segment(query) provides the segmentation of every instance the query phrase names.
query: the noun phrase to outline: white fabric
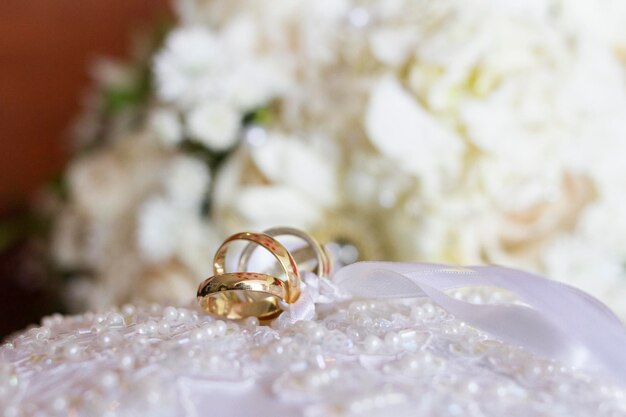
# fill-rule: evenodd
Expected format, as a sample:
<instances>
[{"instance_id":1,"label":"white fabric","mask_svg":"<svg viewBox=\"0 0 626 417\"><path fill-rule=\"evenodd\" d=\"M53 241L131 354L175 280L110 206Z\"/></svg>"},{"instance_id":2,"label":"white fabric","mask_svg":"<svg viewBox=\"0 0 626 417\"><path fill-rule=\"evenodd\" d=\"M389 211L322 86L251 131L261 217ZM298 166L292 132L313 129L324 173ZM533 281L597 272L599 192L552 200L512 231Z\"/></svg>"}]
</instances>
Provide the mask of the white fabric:
<instances>
[{"instance_id":1,"label":"white fabric","mask_svg":"<svg viewBox=\"0 0 626 417\"><path fill-rule=\"evenodd\" d=\"M576 369L475 330L416 292L412 275L399 264L387 265L396 275L382 281L380 271L371 275L359 265L337 272L335 284L305 273L303 296L271 326L261 326L253 319L238 323L219 321L194 308L130 305L96 314L47 317L41 326L23 332L0 348L0 409L6 416L65 415L89 416L290 417L365 416L549 416L626 416L626 392L623 386L592 370ZM461 303L503 306L519 302L513 295L493 288L445 291L445 295ZM386 298L399 289L410 299ZM577 335L576 328L563 328L561 333ZM439 285L454 287L453 282L442 279ZM618 326L609 319L598 325ZM348 299L347 290L360 299ZM519 323L509 322L509 327L514 330ZM295 320L300 316L314 320Z\"/></svg>"}]
</instances>

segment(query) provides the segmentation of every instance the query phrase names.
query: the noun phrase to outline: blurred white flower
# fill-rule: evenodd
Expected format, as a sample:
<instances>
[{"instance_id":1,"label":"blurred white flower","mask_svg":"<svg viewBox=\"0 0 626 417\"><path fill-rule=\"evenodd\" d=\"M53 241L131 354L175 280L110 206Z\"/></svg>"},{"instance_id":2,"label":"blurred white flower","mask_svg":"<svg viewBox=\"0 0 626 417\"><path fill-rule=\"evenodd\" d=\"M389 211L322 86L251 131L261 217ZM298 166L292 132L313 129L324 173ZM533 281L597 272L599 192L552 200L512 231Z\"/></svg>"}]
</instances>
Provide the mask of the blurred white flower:
<instances>
[{"instance_id":1,"label":"blurred white flower","mask_svg":"<svg viewBox=\"0 0 626 417\"><path fill-rule=\"evenodd\" d=\"M527 1L465 0L418 1L408 0L274 0L270 8L265 0L176 0L180 20L152 59L154 89L141 108L110 117L103 140L91 128L94 150L75 158L68 170L69 200L59 219L55 241L57 259L94 277L93 284L74 286L92 306L141 296L139 288L151 287L155 291L141 295L162 301L173 295L178 300L211 270L210 256L220 238L230 232L285 224L300 227L356 250L364 257L406 261L424 260L457 263L498 263L533 270L579 286L604 300L626 317L626 231L624 190L626 186L626 88L624 52L626 48L626 8L616 0L537 0ZM133 88L133 66L102 67L102 81ZM127 134L131 129L143 132L133 139ZM188 146L187 139L204 146Z\"/></svg>"},{"instance_id":2,"label":"blurred white flower","mask_svg":"<svg viewBox=\"0 0 626 417\"><path fill-rule=\"evenodd\" d=\"M207 254L214 250L217 237L212 227L202 214L202 205L206 198L210 182L210 175L205 164L196 158L185 156L178 156L171 160L165 170L162 191L153 195L142 204L137 213L137 244L143 256L152 263L164 262L174 259L181 260L188 269L197 273L199 278L210 268L211 260Z\"/></svg>"},{"instance_id":3,"label":"blurred white flower","mask_svg":"<svg viewBox=\"0 0 626 417\"><path fill-rule=\"evenodd\" d=\"M157 264L175 259L183 262L189 270L196 274L194 280L199 283L203 276L209 273L212 263L211 253L216 249L217 237L212 227L196 211L178 206L172 201L162 197L156 196L143 204L138 211L137 243L141 254L148 262Z\"/></svg>"},{"instance_id":4,"label":"blurred white flower","mask_svg":"<svg viewBox=\"0 0 626 417\"><path fill-rule=\"evenodd\" d=\"M206 146L210 149L217 151L223 151L233 146L237 141L241 120L241 114L227 104L218 102L209 102L194 109L189 113L187 121L187 129L190 137Z\"/></svg>"},{"instance_id":5,"label":"blurred white flower","mask_svg":"<svg viewBox=\"0 0 626 417\"><path fill-rule=\"evenodd\" d=\"M572 236L564 236L559 238L542 253L542 260L545 268L551 276L557 279L585 289L589 293L603 300L611 306L619 316L626 317L626 306L623 301L626 296L626 289L624 285L624 268L623 263L606 251L604 247L595 245L593 241L588 241Z\"/></svg>"},{"instance_id":6,"label":"blurred white flower","mask_svg":"<svg viewBox=\"0 0 626 417\"><path fill-rule=\"evenodd\" d=\"M252 158L256 166L271 183L282 184L291 187L308 196L311 201L323 205L332 205L338 202L337 190L338 191L336 162L332 155L324 155L309 143L295 137L288 137L274 133L270 133L268 138L264 145L252 150Z\"/></svg>"},{"instance_id":7,"label":"blurred white flower","mask_svg":"<svg viewBox=\"0 0 626 417\"><path fill-rule=\"evenodd\" d=\"M230 210L242 217L239 224L247 224L256 229L260 230L282 224L288 224L296 228L309 229L323 219L323 213L318 205L297 190L284 185L276 185L274 186L250 186L243 189L231 203Z\"/></svg>"},{"instance_id":8,"label":"blurred white flower","mask_svg":"<svg viewBox=\"0 0 626 417\"><path fill-rule=\"evenodd\" d=\"M174 111L167 109L156 109L149 116L148 124L150 129L161 142L168 147L172 147L179 144L183 138L183 130L180 118Z\"/></svg>"},{"instance_id":9,"label":"blurred white flower","mask_svg":"<svg viewBox=\"0 0 626 417\"><path fill-rule=\"evenodd\" d=\"M186 156L178 156L170 162L165 174L164 187L164 192L166 196L178 206L185 209L198 210L206 198L208 194L211 178L206 164L197 158Z\"/></svg>"},{"instance_id":10,"label":"blurred white flower","mask_svg":"<svg viewBox=\"0 0 626 417\"><path fill-rule=\"evenodd\" d=\"M179 242L180 223L184 222L185 218L176 218L180 213L168 201L163 198L156 198L146 202L140 209L138 213L138 244L143 253L151 260L156 261L167 259L173 255Z\"/></svg>"},{"instance_id":11,"label":"blurred white flower","mask_svg":"<svg viewBox=\"0 0 626 417\"><path fill-rule=\"evenodd\" d=\"M403 64L414 51L418 39L418 35L415 29L410 27L402 27L390 29L386 28L373 32L370 37L370 47L375 57L383 63L392 67L397 67Z\"/></svg>"},{"instance_id":12,"label":"blurred white flower","mask_svg":"<svg viewBox=\"0 0 626 417\"><path fill-rule=\"evenodd\" d=\"M169 35L164 50L156 56L154 68L157 85L156 86L159 95L163 100L173 102L184 108L196 103L205 98L220 95L219 81L224 69L219 67L223 64L221 47L218 40L212 32L201 26L177 29Z\"/></svg>"},{"instance_id":13,"label":"blurred white flower","mask_svg":"<svg viewBox=\"0 0 626 417\"><path fill-rule=\"evenodd\" d=\"M239 19L233 21L220 32L214 32L203 26L197 25L176 29L168 36L165 47L155 58L156 87L160 98L167 102L173 103L184 110L211 101L226 103L234 109L245 112L263 104L279 91L286 81L280 65L276 64L273 57L260 55L256 50L258 38L257 27L252 19Z\"/></svg>"},{"instance_id":14,"label":"blurred white flower","mask_svg":"<svg viewBox=\"0 0 626 417\"><path fill-rule=\"evenodd\" d=\"M454 180L460 167L458 161L464 146L460 138L440 121L424 110L417 100L406 92L395 77L385 76L373 88L365 117L365 124L369 138L374 146L385 156L396 161L401 168L412 174L418 175L422 180L426 188L425 192L436 192L447 182Z\"/></svg>"},{"instance_id":15,"label":"blurred white flower","mask_svg":"<svg viewBox=\"0 0 626 417\"><path fill-rule=\"evenodd\" d=\"M267 137L262 146L254 147L230 161L218 177L215 196L218 201L218 211L231 218L238 217L229 229L233 229L247 225L260 229L279 224L287 224L305 229L309 229L323 220L325 211L339 203L338 186L337 163L331 155L325 155L311 143L300 138L284 136L276 132L268 132ZM247 184L239 188L233 188L231 181L245 170L257 170L260 174L254 183ZM233 168L237 170L239 174L234 173Z\"/></svg>"},{"instance_id":16,"label":"blurred white flower","mask_svg":"<svg viewBox=\"0 0 626 417\"><path fill-rule=\"evenodd\" d=\"M141 197L155 187L161 177L161 172L159 168L166 157L164 153L152 144L148 138L143 136L128 136L106 149L100 149L90 154L78 158L72 162L68 170L68 180L74 205L83 215L96 220L104 220L127 214Z\"/></svg>"}]
</instances>

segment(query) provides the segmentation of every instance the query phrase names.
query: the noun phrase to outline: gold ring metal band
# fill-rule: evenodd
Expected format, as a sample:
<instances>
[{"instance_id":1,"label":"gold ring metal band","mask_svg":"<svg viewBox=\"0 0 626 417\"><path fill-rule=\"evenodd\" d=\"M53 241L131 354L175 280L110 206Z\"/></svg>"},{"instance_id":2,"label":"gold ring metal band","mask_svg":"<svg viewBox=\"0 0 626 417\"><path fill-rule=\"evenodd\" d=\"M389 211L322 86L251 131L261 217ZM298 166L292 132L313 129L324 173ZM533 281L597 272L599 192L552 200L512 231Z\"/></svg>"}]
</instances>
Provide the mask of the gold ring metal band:
<instances>
[{"instance_id":1,"label":"gold ring metal band","mask_svg":"<svg viewBox=\"0 0 626 417\"><path fill-rule=\"evenodd\" d=\"M332 265L329 254L324 246L320 244L317 240L307 233L298 229L289 227L275 227L263 231L263 233L274 238L278 236L289 235L297 237L305 241L309 245L309 250L293 251L292 254L294 258L299 258L301 254L305 259L310 256L311 249L317 261L316 274L320 277L329 277L332 270ZM248 263L255 248L251 242L244 249L241 253L238 265L238 269L242 271L247 270Z\"/></svg>"},{"instance_id":2,"label":"gold ring metal band","mask_svg":"<svg viewBox=\"0 0 626 417\"><path fill-rule=\"evenodd\" d=\"M236 272L232 273L225 273L208 278L200 284L197 294L197 301L206 312L230 319L241 319L252 316L264 320L275 318L281 312L280 301L286 299L288 291L287 284L278 278L266 274L247 272Z\"/></svg>"},{"instance_id":3,"label":"gold ring metal band","mask_svg":"<svg viewBox=\"0 0 626 417\"><path fill-rule=\"evenodd\" d=\"M296 263L289 251L279 242L271 236L262 233L242 232L233 235L226 239L218 249L214 258L214 275L220 275L225 273L225 259L228 248L233 241L242 240L253 242L263 247L271 253L278 261L286 277L286 282L287 294L285 300L288 304L296 301L300 294L300 278Z\"/></svg>"}]
</instances>

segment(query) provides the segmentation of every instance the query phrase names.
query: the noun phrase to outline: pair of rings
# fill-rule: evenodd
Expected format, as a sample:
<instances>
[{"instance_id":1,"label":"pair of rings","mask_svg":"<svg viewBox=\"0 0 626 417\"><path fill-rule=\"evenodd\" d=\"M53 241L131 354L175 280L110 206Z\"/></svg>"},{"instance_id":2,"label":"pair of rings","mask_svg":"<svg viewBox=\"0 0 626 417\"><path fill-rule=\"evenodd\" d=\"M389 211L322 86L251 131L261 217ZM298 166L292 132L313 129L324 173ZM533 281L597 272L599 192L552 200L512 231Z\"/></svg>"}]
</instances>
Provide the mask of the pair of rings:
<instances>
[{"instance_id":1,"label":"pair of rings","mask_svg":"<svg viewBox=\"0 0 626 417\"><path fill-rule=\"evenodd\" d=\"M300 283L301 279L296 258L303 264L313 257L316 261L315 272L319 277L328 277L331 272L331 259L325 248L310 235L295 228L277 227L266 230L262 233L244 232L235 234L227 238L218 249L214 257L213 267L214 275L203 281L197 290L197 300L205 312L229 319L242 319L248 317L256 317L260 320L271 320L282 312L281 303L292 304L300 297ZM251 272L247 270L251 255L257 246L261 246L273 255L279 266L279 277L269 273ZM229 248L234 241L249 241L240 255L237 266L238 272L226 272L226 256ZM297 251L291 252L275 237L288 235L298 237L306 243L306 247Z\"/></svg>"}]
</instances>

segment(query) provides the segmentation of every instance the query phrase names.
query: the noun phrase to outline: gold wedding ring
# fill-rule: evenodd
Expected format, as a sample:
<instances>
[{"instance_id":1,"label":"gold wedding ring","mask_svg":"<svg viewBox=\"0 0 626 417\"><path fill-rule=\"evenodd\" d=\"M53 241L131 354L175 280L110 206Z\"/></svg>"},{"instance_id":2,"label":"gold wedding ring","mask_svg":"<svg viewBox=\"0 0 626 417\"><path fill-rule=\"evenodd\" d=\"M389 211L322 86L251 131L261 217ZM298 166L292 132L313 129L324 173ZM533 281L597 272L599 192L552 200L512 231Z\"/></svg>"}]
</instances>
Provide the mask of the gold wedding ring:
<instances>
[{"instance_id":1,"label":"gold wedding ring","mask_svg":"<svg viewBox=\"0 0 626 417\"><path fill-rule=\"evenodd\" d=\"M314 256L317 262L315 272L320 277L329 277L331 273L332 267L331 259L325 247L310 235L298 229L290 227L275 227L263 231L262 233L272 237L283 236L294 236L304 241L308 246L291 252L293 257L300 265ZM242 271L247 271L249 261L255 247L251 241L244 249L241 253L238 265L238 269Z\"/></svg>"},{"instance_id":2,"label":"gold wedding ring","mask_svg":"<svg viewBox=\"0 0 626 417\"><path fill-rule=\"evenodd\" d=\"M328 277L331 272L331 259L324 247L308 234L297 229L286 227L275 227L267 230L263 233L244 232L235 234L226 239L218 249L213 259L213 269L214 275L204 280L200 285L197 292L197 300L205 312L230 319L242 319L248 317L256 317L260 320L269 320L279 316L284 305L296 302L300 295L300 277L297 264L292 254L275 236L291 235L304 240L307 246L294 252L303 262L316 260L315 272L321 277ZM261 246L271 253L278 263L279 270L275 274L247 271L249 261L256 245ZM233 242L243 240L249 243L241 252L238 263L239 272L227 272L225 267L227 253Z\"/></svg>"},{"instance_id":3,"label":"gold wedding ring","mask_svg":"<svg viewBox=\"0 0 626 417\"><path fill-rule=\"evenodd\" d=\"M281 312L280 301L287 299L287 285L278 278L266 274L246 272L236 272L217 275L209 278L200 284L197 294L198 300L201 306L206 312L230 319L241 319L253 316L263 320L273 319Z\"/></svg>"},{"instance_id":4,"label":"gold wedding ring","mask_svg":"<svg viewBox=\"0 0 626 417\"><path fill-rule=\"evenodd\" d=\"M286 302L291 303L295 302L300 294L300 278L296 263L291 254L282 244L271 236L262 233L242 232L233 235L226 239L218 249L215 255L213 267L215 275L220 275L225 273L225 263L227 251L232 242L239 240L244 240L258 244L270 252L276 259L281 267L286 279L287 289Z\"/></svg>"},{"instance_id":5,"label":"gold wedding ring","mask_svg":"<svg viewBox=\"0 0 626 417\"><path fill-rule=\"evenodd\" d=\"M206 312L230 319L242 319L248 317L256 317L260 320L271 320L281 313L283 303L294 303L300 295L300 278L297 265L290 252L278 241L271 236L261 233L244 232L235 234L226 239L218 249L214 257L213 264L214 275L201 282L197 292L197 299L200 305ZM226 272L225 264L228 250L232 243L239 240L243 240L261 246L271 253L278 262L284 276L282 279L269 274L245 271L233 272Z\"/></svg>"}]
</instances>

